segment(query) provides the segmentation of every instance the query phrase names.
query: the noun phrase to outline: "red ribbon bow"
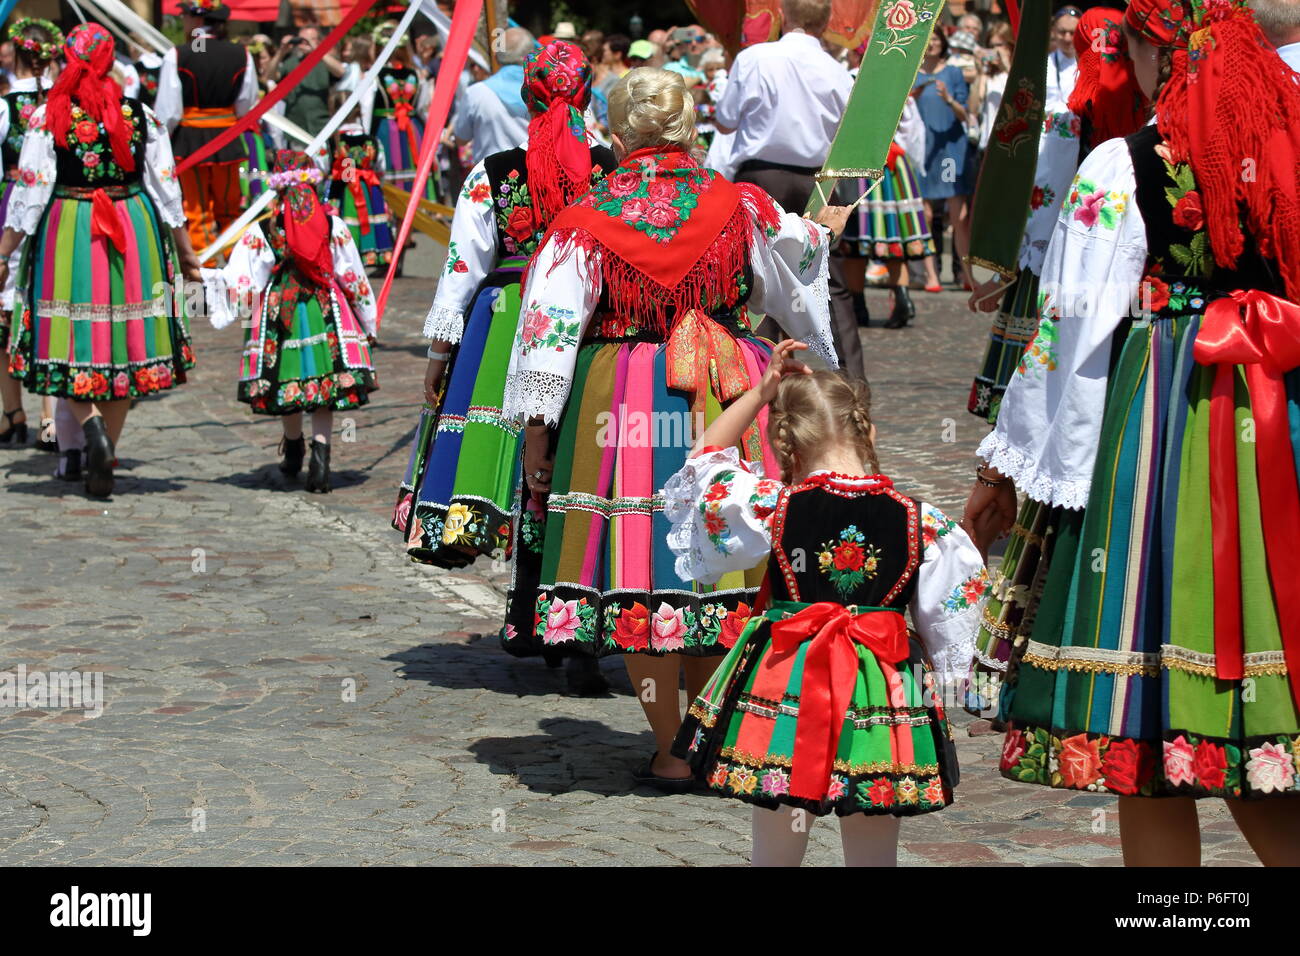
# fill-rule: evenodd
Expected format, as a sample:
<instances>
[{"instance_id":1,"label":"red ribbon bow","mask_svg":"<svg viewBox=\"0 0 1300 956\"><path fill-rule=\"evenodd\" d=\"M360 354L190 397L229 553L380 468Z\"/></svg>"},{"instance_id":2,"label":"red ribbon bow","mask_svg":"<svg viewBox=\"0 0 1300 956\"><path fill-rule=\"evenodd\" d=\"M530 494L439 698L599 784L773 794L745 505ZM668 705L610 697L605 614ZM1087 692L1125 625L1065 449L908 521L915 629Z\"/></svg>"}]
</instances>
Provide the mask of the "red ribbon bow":
<instances>
[{"instance_id":1,"label":"red ribbon bow","mask_svg":"<svg viewBox=\"0 0 1300 956\"><path fill-rule=\"evenodd\" d=\"M115 207L114 202L102 188L96 188L92 194L92 214L91 227L92 235L104 236L115 246L119 253L125 253L126 247L125 229Z\"/></svg>"},{"instance_id":2,"label":"red ribbon bow","mask_svg":"<svg viewBox=\"0 0 1300 956\"><path fill-rule=\"evenodd\" d=\"M411 102L399 101L393 107L394 120L398 130L406 135L411 153L411 159L414 164L420 155L420 144L417 138L414 124L411 118L414 111L414 106Z\"/></svg>"},{"instance_id":3,"label":"red ribbon bow","mask_svg":"<svg viewBox=\"0 0 1300 956\"><path fill-rule=\"evenodd\" d=\"M359 228L362 235L368 234L370 230L368 211L363 184L374 186L381 183L373 168L360 166L349 162L349 157L341 156L336 158L330 175L333 180L345 183L354 200Z\"/></svg>"},{"instance_id":4,"label":"red ribbon bow","mask_svg":"<svg viewBox=\"0 0 1300 956\"><path fill-rule=\"evenodd\" d=\"M1293 697L1300 708L1300 575L1293 551L1300 536L1300 494L1292 448L1284 374L1300 365L1300 305L1257 290L1238 290L1209 304L1194 344L1194 358L1200 365L1217 366L1210 402L1210 483L1214 568L1214 610L1216 677L1237 681L1245 677L1241 582L1241 553L1237 485L1236 368L1242 366L1248 387L1255 432L1256 466L1267 559Z\"/></svg>"},{"instance_id":5,"label":"red ribbon bow","mask_svg":"<svg viewBox=\"0 0 1300 956\"><path fill-rule=\"evenodd\" d=\"M751 387L740 344L731 332L698 309L691 309L676 322L666 344L665 355L667 384L671 388L692 393L693 424L703 420L710 390L721 404L736 398ZM747 427L742 440L746 460L762 461L762 446L760 429L756 420Z\"/></svg>"},{"instance_id":6,"label":"red ribbon bow","mask_svg":"<svg viewBox=\"0 0 1300 956\"><path fill-rule=\"evenodd\" d=\"M834 760L858 672L857 644L869 648L882 663L894 664L908 657L908 636L903 614L892 610L875 610L853 615L847 607L829 601L810 605L791 617L771 624L773 646L778 654L793 653L810 638L812 642L804 657L790 790L792 796L818 801L827 797Z\"/></svg>"}]
</instances>

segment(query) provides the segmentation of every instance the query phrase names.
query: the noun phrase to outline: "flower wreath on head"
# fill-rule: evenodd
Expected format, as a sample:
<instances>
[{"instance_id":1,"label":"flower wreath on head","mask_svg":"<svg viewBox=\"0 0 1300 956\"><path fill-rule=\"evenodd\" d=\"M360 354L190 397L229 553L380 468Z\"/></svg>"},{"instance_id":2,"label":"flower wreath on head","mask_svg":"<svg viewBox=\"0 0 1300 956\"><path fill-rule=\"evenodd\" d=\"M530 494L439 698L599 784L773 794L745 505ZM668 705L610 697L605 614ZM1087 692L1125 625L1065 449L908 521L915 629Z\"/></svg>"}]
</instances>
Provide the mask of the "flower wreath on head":
<instances>
[{"instance_id":1,"label":"flower wreath on head","mask_svg":"<svg viewBox=\"0 0 1300 956\"><path fill-rule=\"evenodd\" d=\"M275 172L256 170L250 170L248 174L250 179L259 179L274 189L279 190L286 187L300 184L320 182L325 176L319 168L298 168Z\"/></svg>"},{"instance_id":2,"label":"flower wreath on head","mask_svg":"<svg viewBox=\"0 0 1300 956\"><path fill-rule=\"evenodd\" d=\"M60 53L64 43L64 36L59 27L46 19L26 17L18 20L8 29L8 37L15 45L27 51L39 60L47 61L56 59ZM22 35L30 27L38 27L45 31L51 38L49 42L42 42Z\"/></svg>"},{"instance_id":3,"label":"flower wreath on head","mask_svg":"<svg viewBox=\"0 0 1300 956\"><path fill-rule=\"evenodd\" d=\"M186 12L193 16L204 17L225 10L222 0L185 0L183 6Z\"/></svg>"},{"instance_id":4,"label":"flower wreath on head","mask_svg":"<svg viewBox=\"0 0 1300 956\"><path fill-rule=\"evenodd\" d=\"M385 21L373 29L371 37L376 46L384 47L397 29L398 23L394 21Z\"/></svg>"}]
</instances>

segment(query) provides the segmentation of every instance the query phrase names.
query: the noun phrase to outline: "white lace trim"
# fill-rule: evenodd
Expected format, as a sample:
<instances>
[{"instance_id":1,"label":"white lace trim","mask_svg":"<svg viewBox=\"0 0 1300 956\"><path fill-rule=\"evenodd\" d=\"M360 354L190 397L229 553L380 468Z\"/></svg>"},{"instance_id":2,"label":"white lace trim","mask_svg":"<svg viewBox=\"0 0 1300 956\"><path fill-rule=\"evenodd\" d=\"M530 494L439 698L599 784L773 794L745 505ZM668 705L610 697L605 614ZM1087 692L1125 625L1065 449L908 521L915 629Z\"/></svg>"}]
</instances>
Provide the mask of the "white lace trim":
<instances>
[{"instance_id":1,"label":"white lace trim","mask_svg":"<svg viewBox=\"0 0 1300 956\"><path fill-rule=\"evenodd\" d=\"M42 216L54 190L45 186L27 187L19 186L13 190L6 217L6 225L28 236L33 236L38 230Z\"/></svg>"},{"instance_id":2,"label":"white lace trim","mask_svg":"<svg viewBox=\"0 0 1300 956\"><path fill-rule=\"evenodd\" d=\"M463 333L465 321L463 311L440 305L435 302L429 310L423 328L423 336L428 339L454 344L459 342Z\"/></svg>"},{"instance_id":3,"label":"white lace trim","mask_svg":"<svg viewBox=\"0 0 1300 956\"><path fill-rule=\"evenodd\" d=\"M827 363L828 367L835 369L840 368L840 362L836 352L830 323L829 304L829 278L830 242L826 241L822 250L817 276L812 283L814 301L824 304L826 310L825 321L820 323L817 329L818 335L817 339L808 341L809 350Z\"/></svg>"},{"instance_id":4,"label":"white lace trim","mask_svg":"<svg viewBox=\"0 0 1300 956\"><path fill-rule=\"evenodd\" d=\"M565 375L532 369L514 371L508 378L503 399L503 417L525 424L533 416L542 416L547 425L557 425L566 406L571 386L571 379Z\"/></svg>"},{"instance_id":5,"label":"white lace trim","mask_svg":"<svg viewBox=\"0 0 1300 956\"><path fill-rule=\"evenodd\" d=\"M1038 461L1007 442L996 430L985 437L976 453L1000 473L1013 479L1017 489L1033 500L1074 510L1083 510L1088 502L1091 478L1070 478L1054 476L1046 469L1040 467Z\"/></svg>"},{"instance_id":6,"label":"white lace trim","mask_svg":"<svg viewBox=\"0 0 1300 956\"><path fill-rule=\"evenodd\" d=\"M668 479L662 491L664 502L664 516L672 523L665 540L668 547L676 557L674 566L677 576L684 580L693 580L707 584L714 583L723 573L709 574L699 542L701 535L699 527L700 476L711 472L714 466L724 465L746 469L762 477L761 463L756 468L741 460L738 449L733 446L720 450L716 450L688 459L682 467Z\"/></svg>"}]
</instances>

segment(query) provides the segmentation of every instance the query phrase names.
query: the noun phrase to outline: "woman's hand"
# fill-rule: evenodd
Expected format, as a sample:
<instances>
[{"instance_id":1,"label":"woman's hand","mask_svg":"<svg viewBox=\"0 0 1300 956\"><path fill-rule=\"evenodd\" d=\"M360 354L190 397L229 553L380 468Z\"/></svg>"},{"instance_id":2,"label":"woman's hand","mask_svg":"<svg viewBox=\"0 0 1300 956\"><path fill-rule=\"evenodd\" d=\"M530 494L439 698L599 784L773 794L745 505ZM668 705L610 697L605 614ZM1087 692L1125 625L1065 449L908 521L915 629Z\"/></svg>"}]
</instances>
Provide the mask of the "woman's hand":
<instances>
[{"instance_id":1,"label":"woman's hand","mask_svg":"<svg viewBox=\"0 0 1300 956\"><path fill-rule=\"evenodd\" d=\"M446 368L446 360L432 359L428 360L424 382L424 397L427 404L432 405L436 404L438 389Z\"/></svg>"},{"instance_id":2,"label":"woman's hand","mask_svg":"<svg viewBox=\"0 0 1300 956\"><path fill-rule=\"evenodd\" d=\"M1008 479L993 486L977 481L968 498L961 524L987 562L989 549L994 542L1010 531L1014 525L1017 513L1017 498L1014 483ZM981 473L991 480L998 481L1002 476L996 470L986 467Z\"/></svg>"},{"instance_id":3,"label":"woman's hand","mask_svg":"<svg viewBox=\"0 0 1300 956\"><path fill-rule=\"evenodd\" d=\"M949 96L947 87L945 82L941 80L935 80L934 85L935 89L938 94L945 102L949 102Z\"/></svg>"},{"instance_id":4,"label":"woman's hand","mask_svg":"<svg viewBox=\"0 0 1300 956\"><path fill-rule=\"evenodd\" d=\"M811 369L804 363L792 357L795 352L809 349L807 344L793 339L786 339L775 346L770 361L758 385L759 395L764 404L771 402L776 396L780 382L785 376L795 374L811 374Z\"/></svg>"},{"instance_id":5,"label":"woman's hand","mask_svg":"<svg viewBox=\"0 0 1300 956\"><path fill-rule=\"evenodd\" d=\"M1007 287L1008 282L997 276L975 287L968 299L968 306L972 312L990 313L998 310L1001 297L999 293Z\"/></svg>"},{"instance_id":6,"label":"woman's hand","mask_svg":"<svg viewBox=\"0 0 1300 956\"><path fill-rule=\"evenodd\" d=\"M830 229L832 233L831 239L833 243L843 232L852 208L848 206L825 206L813 217L815 222Z\"/></svg>"},{"instance_id":7,"label":"woman's hand","mask_svg":"<svg viewBox=\"0 0 1300 956\"><path fill-rule=\"evenodd\" d=\"M526 426L525 437L524 470L526 484L533 495L540 498L550 493L554 460L550 454L550 428L544 424L531 425Z\"/></svg>"},{"instance_id":8,"label":"woman's hand","mask_svg":"<svg viewBox=\"0 0 1300 956\"><path fill-rule=\"evenodd\" d=\"M9 265L7 259L0 260L0 289L7 283L9 272Z\"/></svg>"}]
</instances>

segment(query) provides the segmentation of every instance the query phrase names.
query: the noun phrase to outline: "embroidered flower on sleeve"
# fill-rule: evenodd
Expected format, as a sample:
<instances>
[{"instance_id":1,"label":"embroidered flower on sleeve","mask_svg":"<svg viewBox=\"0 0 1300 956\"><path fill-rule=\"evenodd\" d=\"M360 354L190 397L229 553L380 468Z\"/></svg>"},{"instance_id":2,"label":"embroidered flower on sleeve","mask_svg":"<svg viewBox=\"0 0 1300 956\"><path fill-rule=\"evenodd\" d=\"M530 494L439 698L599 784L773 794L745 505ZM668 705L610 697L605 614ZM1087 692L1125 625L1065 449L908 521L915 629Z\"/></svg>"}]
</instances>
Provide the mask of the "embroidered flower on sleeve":
<instances>
[{"instance_id":1,"label":"embroidered flower on sleeve","mask_svg":"<svg viewBox=\"0 0 1300 956\"><path fill-rule=\"evenodd\" d=\"M562 351L577 344L580 326L576 311L557 306L540 307L534 299L526 309L518 343L523 354L539 349L551 349Z\"/></svg>"},{"instance_id":2,"label":"embroidered flower on sleeve","mask_svg":"<svg viewBox=\"0 0 1300 956\"><path fill-rule=\"evenodd\" d=\"M1120 191L1106 189L1087 179L1076 177L1061 213L1063 219L1076 221L1089 230L1098 226L1109 231L1117 230L1127 206L1128 195Z\"/></svg>"},{"instance_id":3,"label":"embroidered flower on sleeve","mask_svg":"<svg viewBox=\"0 0 1300 956\"><path fill-rule=\"evenodd\" d=\"M924 546L928 547L951 532L957 526L956 522L949 518L941 511L927 505L922 510L922 533Z\"/></svg>"},{"instance_id":4,"label":"embroidered flower on sleeve","mask_svg":"<svg viewBox=\"0 0 1300 956\"><path fill-rule=\"evenodd\" d=\"M982 566L978 572L955 586L943 603L943 609L951 613L957 613L978 605L988 590L990 581L987 570Z\"/></svg>"}]
</instances>

